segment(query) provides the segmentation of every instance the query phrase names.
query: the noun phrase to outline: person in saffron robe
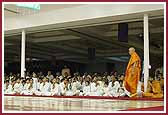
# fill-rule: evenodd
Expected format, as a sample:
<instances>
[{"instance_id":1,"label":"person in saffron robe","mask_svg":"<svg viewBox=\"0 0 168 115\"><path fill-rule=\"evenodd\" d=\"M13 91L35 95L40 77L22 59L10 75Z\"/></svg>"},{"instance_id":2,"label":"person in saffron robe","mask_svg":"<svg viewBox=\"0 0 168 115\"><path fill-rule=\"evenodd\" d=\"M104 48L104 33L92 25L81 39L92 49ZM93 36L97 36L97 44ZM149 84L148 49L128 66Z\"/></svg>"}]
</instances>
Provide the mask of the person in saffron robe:
<instances>
[{"instance_id":1,"label":"person in saffron robe","mask_svg":"<svg viewBox=\"0 0 168 115\"><path fill-rule=\"evenodd\" d=\"M128 64L126 70L125 75L124 86L127 91L130 92L131 95L135 94L137 92L137 88L138 82L140 78L141 70L141 62L140 58L137 53L136 53L134 48L132 47L130 48L129 49L129 53L131 56Z\"/></svg>"},{"instance_id":2,"label":"person in saffron robe","mask_svg":"<svg viewBox=\"0 0 168 115\"><path fill-rule=\"evenodd\" d=\"M156 79L154 80L150 78L149 78L147 87L147 91L145 92L143 92L143 97L156 98L163 98L164 94L163 96L163 92L161 88L160 81Z\"/></svg>"}]
</instances>

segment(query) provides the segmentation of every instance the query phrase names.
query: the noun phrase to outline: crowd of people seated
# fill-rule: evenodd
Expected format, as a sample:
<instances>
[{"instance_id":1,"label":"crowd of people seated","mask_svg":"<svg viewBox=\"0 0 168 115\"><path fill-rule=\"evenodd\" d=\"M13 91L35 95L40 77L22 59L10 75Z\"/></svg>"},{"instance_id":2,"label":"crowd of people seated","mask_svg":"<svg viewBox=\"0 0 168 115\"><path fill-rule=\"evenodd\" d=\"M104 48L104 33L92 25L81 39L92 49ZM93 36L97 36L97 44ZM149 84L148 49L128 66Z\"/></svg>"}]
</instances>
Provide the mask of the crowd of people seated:
<instances>
[{"instance_id":1,"label":"crowd of people seated","mask_svg":"<svg viewBox=\"0 0 168 115\"><path fill-rule=\"evenodd\" d=\"M147 92L143 93L143 82L139 83L137 90L139 90L140 93L139 93L132 95L125 89L124 84L124 74L119 75L115 72L109 74L106 72L102 74L98 73L93 73L91 74L85 73L81 76L78 72L73 74L72 76L67 73L66 71L64 75L61 75L59 72L55 74L57 75L52 75L51 71L48 71L48 74L45 76L42 72L36 73L34 72L33 71L31 75L29 72L25 73L25 77L20 77L20 74L13 74L11 73L8 75L5 74L4 87L4 94L11 94L28 95L49 96L100 96L121 97L129 97L133 96L148 97L163 97L164 85L164 81L162 73L158 75L157 78L151 79L151 76L149 80Z\"/></svg>"}]
</instances>

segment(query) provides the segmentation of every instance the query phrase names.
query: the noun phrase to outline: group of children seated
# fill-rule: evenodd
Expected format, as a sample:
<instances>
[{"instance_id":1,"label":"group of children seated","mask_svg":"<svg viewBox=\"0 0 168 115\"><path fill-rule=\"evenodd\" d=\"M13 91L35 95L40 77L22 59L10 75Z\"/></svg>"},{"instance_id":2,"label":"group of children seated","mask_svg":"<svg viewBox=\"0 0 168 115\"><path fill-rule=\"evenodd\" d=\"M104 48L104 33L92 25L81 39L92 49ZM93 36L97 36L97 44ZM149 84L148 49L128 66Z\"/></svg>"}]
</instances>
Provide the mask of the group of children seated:
<instances>
[{"instance_id":1,"label":"group of children seated","mask_svg":"<svg viewBox=\"0 0 168 115\"><path fill-rule=\"evenodd\" d=\"M18 74L17 76L12 74L5 76L4 90L4 94L11 94L28 95L49 96L102 96L119 97L123 97L127 96L130 97L130 93L126 90L123 84L124 80L124 74L122 74L118 76L115 74L108 75L107 73L102 75L95 73L91 75L85 73L81 76L79 73L75 73L72 78L72 76L70 76L66 73L63 75L56 74L55 78L51 73L50 70L47 75L48 76L45 76L41 73L35 74L37 73L33 72L32 75L27 74L25 78L21 78Z\"/></svg>"}]
</instances>

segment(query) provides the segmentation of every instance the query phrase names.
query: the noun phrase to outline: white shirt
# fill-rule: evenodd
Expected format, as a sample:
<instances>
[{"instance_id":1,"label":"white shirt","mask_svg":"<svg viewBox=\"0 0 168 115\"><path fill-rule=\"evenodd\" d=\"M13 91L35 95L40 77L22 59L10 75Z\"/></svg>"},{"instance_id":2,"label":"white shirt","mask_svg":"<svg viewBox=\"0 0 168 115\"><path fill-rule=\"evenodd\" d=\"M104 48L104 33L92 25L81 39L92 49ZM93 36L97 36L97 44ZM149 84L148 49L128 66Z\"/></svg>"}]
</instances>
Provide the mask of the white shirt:
<instances>
[{"instance_id":1,"label":"white shirt","mask_svg":"<svg viewBox=\"0 0 168 115\"><path fill-rule=\"evenodd\" d=\"M50 84L47 82L45 82L45 85L43 81L40 85L40 91L44 93L51 91L50 90Z\"/></svg>"},{"instance_id":2,"label":"white shirt","mask_svg":"<svg viewBox=\"0 0 168 115\"><path fill-rule=\"evenodd\" d=\"M97 83L93 82L90 84L91 90L91 92L95 92L97 88L96 89L96 84Z\"/></svg>"},{"instance_id":3,"label":"white shirt","mask_svg":"<svg viewBox=\"0 0 168 115\"><path fill-rule=\"evenodd\" d=\"M91 89L89 84L88 86L84 86L83 89L83 94L86 95L90 95Z\"/></svg>"},{"instance_id":4,"label":"white shirt","mask_svg":"<svg viewBox=\"0 0 168 115\"><path fill-rule=\"evenodd\" d=\"M113 86L112 87L112 82L109 83L109 87L108 85L110 91L117 92L120 86L119 82L117 81L115 81Z\"/></svg>"},{"instance_id":5,"label":"white shirt","mask_svg":"<svg viewBox=\"0 0 168 115\"><path fill-rule=\"evenodd\" d=\"M51 84L51 92L60 92L60 85L56 83L55 84Z\"/></svg>"},{"instance_id":6,"label":"white shirt","mask_svg":"<svg viewBox=\"0 0 168 115\"><path fill-rule=\"evenodd\" d=\"M23 85L20 83L15 83L14 87L14 91L18 93L21 93L19 92L23 91Z\"/></svg>"},{"instance_id":7,"label":"white shirt","mask_svg":"<svg viewBox=\"0 0 168 115\"><path fill-rule=\"evenodd\" d=\"M11 84L10 83L8 87L5 91L5 95L7 93L9 93L13 92L13 88Z\"/></svg>"},{"instance_id":8,"label":"white shirt","mask_svg":"<svg viewBox=\"0 0 168 115\"><path fill-rule=\"evenodd\" d=\"M23 90L28 90L30 86L30 83L26 83L23 88Z\"/></svg>"}]
</instances>

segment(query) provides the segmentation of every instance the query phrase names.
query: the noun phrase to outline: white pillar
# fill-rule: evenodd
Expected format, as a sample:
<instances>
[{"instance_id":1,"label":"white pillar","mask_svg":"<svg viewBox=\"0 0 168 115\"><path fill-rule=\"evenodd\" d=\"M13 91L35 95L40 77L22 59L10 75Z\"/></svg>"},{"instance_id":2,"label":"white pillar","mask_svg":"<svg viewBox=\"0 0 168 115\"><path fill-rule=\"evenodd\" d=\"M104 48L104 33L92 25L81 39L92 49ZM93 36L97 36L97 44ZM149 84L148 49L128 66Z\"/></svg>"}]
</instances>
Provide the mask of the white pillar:
<instances>
[{"instance_id":1,"label":"white pillar","mask_svg":"<svg viewBox=\"0 0 168 115\"><path fill-rule=\"evenodd\" d=\"M144 92L148 91L147 90L147 87L149 75L149 26L148 21L149 23L148 16L147 14L144 14Z\"/></svg>"},{"instance_id":2,"label":"white pillar","mask_svg":"<svg viewBox=\"0 0 168 115\"><path fill-rule=\"evenodd\" d=\"M21 77L25 77L25 69L26 71L25 66L25 47L26 35L25 30L22 30L22 34L21 45Z\"/></svg>"}]
</instances>

